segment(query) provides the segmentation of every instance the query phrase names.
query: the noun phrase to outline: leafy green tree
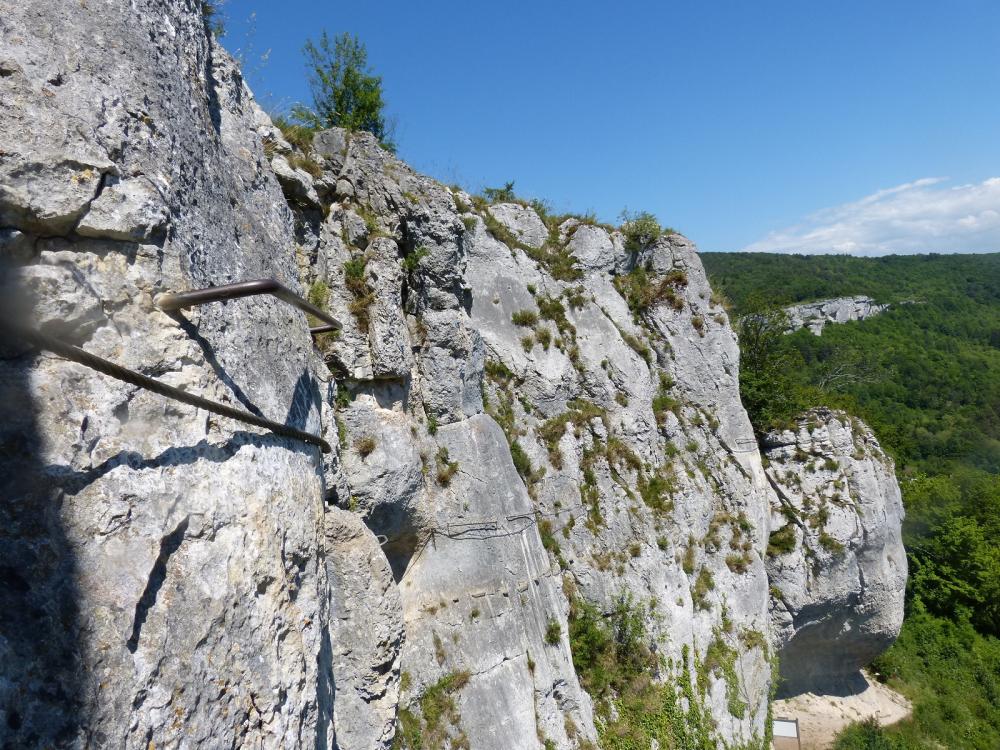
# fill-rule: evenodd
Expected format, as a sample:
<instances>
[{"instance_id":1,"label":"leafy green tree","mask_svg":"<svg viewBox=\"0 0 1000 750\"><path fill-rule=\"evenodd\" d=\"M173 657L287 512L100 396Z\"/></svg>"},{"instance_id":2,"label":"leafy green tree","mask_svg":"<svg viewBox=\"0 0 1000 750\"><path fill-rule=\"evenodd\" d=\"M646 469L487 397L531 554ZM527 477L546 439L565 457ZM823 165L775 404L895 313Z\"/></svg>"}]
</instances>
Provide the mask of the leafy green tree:
<instances>
[{"instance_id":1,"label":"leafy green tree","mask_svg":"<svg viewBox=\"0 0 1000 750\"><path fill-rule=\"evenodd\" d=\"M966 470L954 476L918 477L903 484L908 513L903 530L911 567L908 585L910 597L928 610L939 615L969 620L981 633L1000 635L1000 551L995 542L1000 531L1000 477L976 470Z\"/></svg>"},{"instance_id":2,"label":"leafy green tree","mask_svg":"<svg viewBox=\"0 0 1000 750\"><path fill-rule=\"evenodd\" d=\"M740 345L740 389L742 401L756 430L762 432L786 421L808 406L801 375L803 368L800 354L789 344L786 334L788 319L783 310L760 297L755 297L746 301L743 314L737 319L736 328Z\"/></svg>"},{"instance_id":3,"label":"leafy green tree","mask_svg":"<svg viewBox=\"0 0 1000 750\"><path fill-rule=\"evenodd\" d=\"M500 188L485 187L483 190L483 195L488 202L493 203L509 202L515 200L516 196L514 190L515 181L508 181Z\"/></svg>"},{"instance_id":4,"label":"leafy green tree","mask_svg":"<svg viewBox=\"0 0 1000 750\"><path fill-rule=\"evenodd\" d=\"M317 42L307 41L303 49L309 70L309 83L312 96L312 108L297 105L292 114L303 124L316 129L334 127L371 132L386 148L395 151L391 131L385 119L381 76L374 75L369 69L366 47L355 35L344 33L332 38L324 30Z\"/></svg>"}]
</instances>

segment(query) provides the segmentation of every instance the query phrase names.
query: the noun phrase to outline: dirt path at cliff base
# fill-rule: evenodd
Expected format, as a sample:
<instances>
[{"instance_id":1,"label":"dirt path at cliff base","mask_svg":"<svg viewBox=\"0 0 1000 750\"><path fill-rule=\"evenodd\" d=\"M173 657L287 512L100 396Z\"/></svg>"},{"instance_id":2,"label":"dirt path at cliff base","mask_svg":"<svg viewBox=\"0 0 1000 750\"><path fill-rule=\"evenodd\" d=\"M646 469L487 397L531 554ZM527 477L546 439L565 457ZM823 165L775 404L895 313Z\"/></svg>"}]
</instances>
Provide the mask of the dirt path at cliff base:
<instances>
[{"instance_id":1,"label":"dirt path at cliff base","mask_svg":"<svg viewBox=\"0 0 1000 750\"><path fill-rule=\"evenodd\" d=\"M773 701L773 717L798 720L802 750L824 750L831 747L837 733L853 722L873 717L883 725L893 724L909 716L913 708L906 698L873 679L867 674L862 675L867 686L863 690L846 695L805 693L788 699Z\"/></svg>"}]
</instances>

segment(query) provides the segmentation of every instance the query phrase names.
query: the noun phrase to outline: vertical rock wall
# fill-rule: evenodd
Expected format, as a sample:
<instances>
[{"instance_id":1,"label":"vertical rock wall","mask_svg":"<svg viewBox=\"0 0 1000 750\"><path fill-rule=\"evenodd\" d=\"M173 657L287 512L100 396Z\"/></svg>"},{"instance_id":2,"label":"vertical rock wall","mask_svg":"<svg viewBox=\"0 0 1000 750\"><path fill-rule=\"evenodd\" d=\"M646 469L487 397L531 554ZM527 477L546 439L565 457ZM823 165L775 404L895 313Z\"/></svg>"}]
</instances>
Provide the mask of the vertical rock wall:
<instances>
[{"instance_id":1,"label":"vertical rock wall","mask_svg":"<svg viewBox=\"0 0 1000 750\"><path fill-rule=\"evenodd\" d=\"M320 734L332 741L330 675L321 662L327 608L321 468L319 450L178 404L50 355L33 353L6 336L0 367L3 406L0 523L0 735L3 747L301 746ZM208 38L197 2L4 2L0 4L0 238L6 300L19 289L34 325L96 354L179 387L311 431L319 430L319 405L326 388L301 312L268 297L216 304L168 317L151 304L156 293L269 276L298 289L291 216L255 131L262 117L232 60Z\"/></svg>"},{"instance_id":2,"label":"vertical rock wall","mask_svg":"<svg viewBox=\"0 0 1000 750\"><path fill-rule=\"evenodd\" d=\"M402 659L404 720L425 734L439 732L475 747L573 747L600 739L592 699L581 687L569 649L570 609L592 603L606 619L622 600L644 613L645 644L664 665L659 678L676 690L697 688L693 715L710 717L709 736L730 742L755 742L764 736L770 678L766 578L762 557L768 531L770 490L738 392L738 349L724 309L714 301L693 246L677 234L635 253L624 250L622 234L572 219L547 226L532 208L516 203L474 207L472 197L423 177L379 148L369 135L330 131L317 135L312 154L323 174L289 173L284 181L288 197L313 195L295 211L307 274L346 329L325 355L347 394L330 419L338 422L344 472L330 479L338 503L361 514L371 529L387 539L384 547L400 587L407 634ZM420 714L426 696L454 687L454 709L444 726L429 727ZM656 303L629 309L627 284L668 288ZM276 170L295 158L290 147L273 132ZM709 651L732 658L724 665L704 658Z\"/></svg>"},{"instance_id":3,"label":"vertical rock wall","mask_svg":"<svg viewBox=\"0 0 1000 750\"><path fill-rule=\"evenodd\" d=\"M901 539L903 507L892 460L883 453L869 427L841 412L821 409L805 414L792 429L769 434L765 440L767 474L775 489L768 560L772 597L771 615L780 661L782 696L806 691L821 692L845 683L894 641L902 624L907 562Z\"/></svg>"}]
</instances>

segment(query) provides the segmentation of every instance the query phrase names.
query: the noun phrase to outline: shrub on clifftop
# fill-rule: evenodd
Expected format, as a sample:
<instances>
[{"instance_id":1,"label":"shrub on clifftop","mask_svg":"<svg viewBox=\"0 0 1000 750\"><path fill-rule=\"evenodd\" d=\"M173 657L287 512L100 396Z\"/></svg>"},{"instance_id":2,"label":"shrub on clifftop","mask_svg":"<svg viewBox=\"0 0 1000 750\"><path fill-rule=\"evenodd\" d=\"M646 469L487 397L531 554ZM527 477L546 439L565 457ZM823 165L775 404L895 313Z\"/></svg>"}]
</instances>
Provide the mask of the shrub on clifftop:
<instances>
[{"instance_id":1,"label":"shrub on clifftop","mask_svg":"<svg viewBox=\"0 0 1000 750\"><path fill-rule=\"evenodd\" d=\"M646 211L635 213L630 212L626 209L621 212L621 230L625 238L625 247L630 252L635 252L650 245L659 238L663 231L656 217L651 213Z\"/></svg>"}]
</instances>

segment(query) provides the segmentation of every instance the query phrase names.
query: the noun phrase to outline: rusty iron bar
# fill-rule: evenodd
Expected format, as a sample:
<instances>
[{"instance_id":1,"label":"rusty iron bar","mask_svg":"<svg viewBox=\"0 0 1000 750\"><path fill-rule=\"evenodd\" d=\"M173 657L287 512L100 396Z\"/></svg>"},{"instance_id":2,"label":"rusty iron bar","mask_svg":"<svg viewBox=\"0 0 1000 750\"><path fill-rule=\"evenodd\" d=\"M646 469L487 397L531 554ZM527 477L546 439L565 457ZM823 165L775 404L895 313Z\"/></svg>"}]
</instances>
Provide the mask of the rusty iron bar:
<instances>
[{"instance_id":1,"label":"rusty iron bar","mask_svg":"<svg viewBox=\"0 0 1000 750\"><path fill-rule=\"evenodd\" d=\"M162 310L170 312L208 303L264 294L269 294L317 318L326 325L309 328L311 335L338 330L342 327L340 322L326 312L302 298L274 279L258 279L211 287L179 293L162 293L155 296L154 303Z\"/></svg>"},{"instance_id":2,"label":"rusty iron bar","mask_svg":"<svg viewBox=\"0 0 1000 750\"><path fill-rule=\"evenodd\" d=\"M325 453L332 452L329 443L319 436L276 422L255 415L187 392L111 362L35 329L23 327L8 326L14 334L38 348L46 350L118 380L129 383L158 394L234 420L260 427L280 436L299 440L318 447Z\"/></svg>"}]
</instances>

